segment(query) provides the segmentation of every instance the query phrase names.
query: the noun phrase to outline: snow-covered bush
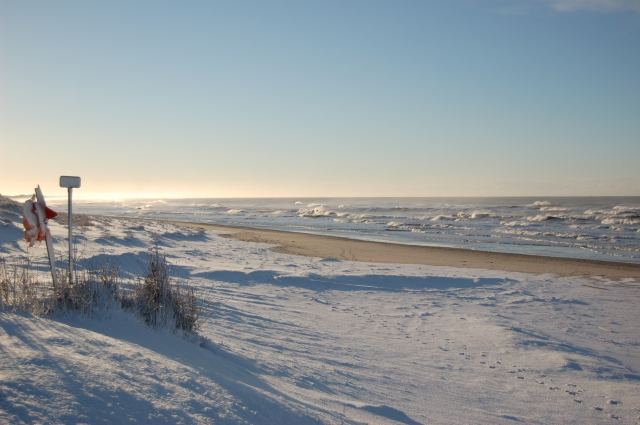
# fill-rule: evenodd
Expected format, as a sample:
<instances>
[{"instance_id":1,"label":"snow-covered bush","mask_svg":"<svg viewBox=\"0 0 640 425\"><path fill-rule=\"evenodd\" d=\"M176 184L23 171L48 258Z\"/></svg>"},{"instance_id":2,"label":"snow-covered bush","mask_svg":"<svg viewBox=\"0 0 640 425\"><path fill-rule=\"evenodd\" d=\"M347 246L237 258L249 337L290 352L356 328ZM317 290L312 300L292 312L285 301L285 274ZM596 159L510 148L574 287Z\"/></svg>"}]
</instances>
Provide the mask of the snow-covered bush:
<instances>
[{"instance_id":1,"label":"snow-covered bush","mask_svg":"<svg viewBox=\"0 0 640 425\"><path fill-rule=\"evenodd\" d=\"M19 264L8 265L4 259L0 257L0 309L7 308L38 314L75 311L89 316L100 310L119 304L123 308L134 311L141 316L146 323L152 326L166 326L189 332L196 331L198 326L199 308L193 289L174 284L169 277L167 259L156 249L150 253L147 275L132 285L122 285L120 271L117 266L106 264L94 269L76 271L70 280L67 270L59 272L55 283L39 281L31 264L26 260ZM128 290L123 290L121 286L129 286Z\"/></svg>"},{"instance_id":2,"label":"snow-covered bush","mask_svg":"<svg viewBox=\"0 0 640 425\"><path fill-rule=\"evenodd\" d=\"M198 330L199 313L199 309L193 288L185 288L178 285L174 290L174 316L176 328L191 332Z\"/></svg>"},{"instance_id":3,"label":"snow-covered bush","mask_svg":"<svg viewBox=\"0 0 640 425\"><path fill-rule=\"evenodd\" d=\"M140 281L131 295L122 297L122 306L134 306L146 323L152 326L173 326L178 329L191 332L197 330L198 320L198 307L195 295L191 288L185 288L172 284L169 275L166 257L160 253L157 248L150 253L148 273L146 277Z\"/></svg>"},{"instance_id":4,"label":"snow-covered bush","mask_svg":"<svg viewBox=\"0 0 640 425\"><path fill-rule=\"evenodd\" d=\"M57 285L53 285L51 309L54 311L77 311L86 315L92 315L95 311L110 307L119 297L119 271L115 267L105 266L95 270L86 270L74 273L73 279L69 280L68 273L61 273L58 279Z\"/></svg>"}]
</instances>

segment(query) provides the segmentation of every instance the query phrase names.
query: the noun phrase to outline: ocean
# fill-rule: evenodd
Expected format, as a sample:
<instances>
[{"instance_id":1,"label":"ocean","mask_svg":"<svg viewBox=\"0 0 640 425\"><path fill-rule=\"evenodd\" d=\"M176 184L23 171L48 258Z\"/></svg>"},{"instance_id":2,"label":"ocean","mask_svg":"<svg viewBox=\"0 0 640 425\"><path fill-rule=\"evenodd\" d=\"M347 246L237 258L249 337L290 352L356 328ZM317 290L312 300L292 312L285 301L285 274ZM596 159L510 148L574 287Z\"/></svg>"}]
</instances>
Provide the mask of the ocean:
<instances>
[{"instance_id":1,"label":"ocean","mask_svg":"<svg viewBox=\"0 0 640 425\"><path fill-rule=\"evenodd\" d=\"M640 197L577 197L501 198L317 198L183 199L132 200L106 202L74 201L74 212L115 216L166 219L293 231L413 245L457 247L480 250L640 263ZM60 200L54 202L60 211L66 208L66 201Z\"/></svg>"}]
</instances>

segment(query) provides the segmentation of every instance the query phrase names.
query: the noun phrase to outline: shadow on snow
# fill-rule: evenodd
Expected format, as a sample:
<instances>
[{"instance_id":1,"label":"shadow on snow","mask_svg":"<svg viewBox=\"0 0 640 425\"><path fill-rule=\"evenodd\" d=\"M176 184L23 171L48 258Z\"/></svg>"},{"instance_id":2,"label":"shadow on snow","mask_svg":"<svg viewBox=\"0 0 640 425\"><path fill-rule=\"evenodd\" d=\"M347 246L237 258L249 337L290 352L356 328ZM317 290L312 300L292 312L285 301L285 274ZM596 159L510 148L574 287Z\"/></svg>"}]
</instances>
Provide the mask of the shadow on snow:
<instances>
[{"instance_id":1,"label":"shadow on snow","mask_svg":"<svg viewBox=\"0 0 640 425\"><path fill-rule=\"evenodd\" d=\"M255 271L251 272L229 271L213 271L194 274L191 276L243 285L260 284L269 284L295 287L318 291L332 290L343 291L376 291L399 292L404 291L464 289L501 284L508 280L497 278L465 278L449 277L381 275L346 275L326 276L315 274L311 274L307 276L300 276L282 275L274 271Z\"/></svg>"},{"instance_id":2,"label":"shadow on snow","mask_svg":"<svg viewBox=\"0 0 640 425\"><path fill-rule=\"evenodd\" d=\"M205 340L198 345L184 340L178 336L162 331L155 331L135 322L120 324L126 326L114 326L112 322L71 317L60 318L63 328L47 328L47 332L57 332L55 340L63 344L72 344L76 336L70 328L66 333L64 325L91 331L84 338L83 344L92 345L98 352L108 343L92 336L92 332L131 343L159 354L213 381L239 402L231 407L236 418L229 417L228 412L212 410L204 414L216 423L225 424L245 423L266 424L276 423L317 424L319 420L303 412L305 404L275 389L259 377L259 369L253 361L227 351ZM95 385L77 368L72 359L62 358L51 350L50 343L34 338L29 334L33 331L23 324L20 316L13 320L0 316L0 325L7 334L39 353L38 358L26 360L33 367L43 366L56 376L50 377L62 385L73 401L75 419L79 414L97 424L107 424L115 422L171 424L178 423L197 423L184 409L161 407L127 390L127 386ZM17 381L0 383L4 395L0 395L0 410L7 412L28 423L36 420L39 414L46 414L45 409L53 403L68 402L60 399L60 394L41 388L29 379ZM116 373L126 380L126 374L132 365L127 365L129 358L123 355L121 361L122 371ZM13 396L23 400L25 395L29 395L26 400L36 398L39 402L17 405L10 401ZM186 391L198 391L199 383L187 379L182 385ZM10 356L11 352L5 352L0 344L0 357ZM63 414L57 418L65 421L74 419ZM158 385L158 399L162 399L163 389ZM46 323L38 321L35 326L45 327ZM292 404L299 406L297 410L291 409ZM197 410L203 406L193 406ZM14 394L9 400L6 396Z\"/></svg>"}]
</instances>

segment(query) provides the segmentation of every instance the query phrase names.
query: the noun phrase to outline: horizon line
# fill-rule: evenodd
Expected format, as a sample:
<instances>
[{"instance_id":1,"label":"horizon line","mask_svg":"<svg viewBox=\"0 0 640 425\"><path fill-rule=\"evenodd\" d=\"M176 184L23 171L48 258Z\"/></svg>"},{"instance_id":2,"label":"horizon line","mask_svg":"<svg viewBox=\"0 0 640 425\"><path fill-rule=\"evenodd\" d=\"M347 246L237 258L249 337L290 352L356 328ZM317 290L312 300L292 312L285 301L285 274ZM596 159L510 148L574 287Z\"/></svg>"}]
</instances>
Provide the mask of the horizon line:
<instances>
[{"instance_id":1,"label":"horizon line","mask_svg":"<svg viewBox=\"0 0 640 425\"><path fill-rule=\"evenodd\" d=\"M640 194L610 195L545 195L541 194L527 195L423 195L389 196L385 195L381 196L357 195L359 196L309 195L298 196L294 195L284 196L177 196L149 196L147 195L138 197L134 196L84 195L74 193L74 200L81 201L108 201L131 200L169 200L192 199L320 199L412 199L435 198L631 198L640 197ZM26 198L32 196L31 194L0 195L11 199L18 198ZM49 195L48 199L66 199L67 195Z\"/></svg>"}]
</instances>

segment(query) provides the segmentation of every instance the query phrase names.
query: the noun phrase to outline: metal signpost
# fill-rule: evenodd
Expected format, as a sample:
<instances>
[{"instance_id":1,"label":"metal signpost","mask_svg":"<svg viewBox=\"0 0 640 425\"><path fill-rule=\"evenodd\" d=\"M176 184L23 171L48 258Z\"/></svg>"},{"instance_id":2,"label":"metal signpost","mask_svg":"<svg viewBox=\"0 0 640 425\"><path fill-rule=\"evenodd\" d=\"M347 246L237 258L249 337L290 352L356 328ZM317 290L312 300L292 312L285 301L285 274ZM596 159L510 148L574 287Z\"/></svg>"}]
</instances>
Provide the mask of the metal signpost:
<instances>
[{"instance_id":1,"label":"metal signpost","mask_svg":"<svg viewBox=\"0 0 640 425\"><path fill-rule=\"evenodd\" d=\"M72 188L80 188L81 184L81 178L76 176L61 176L59 182L60 187L63 187L67 188L68 194L68 234L69 256L68 272L69 276L69 283L71 284L73 281L73 261L72 228Z\"/></svg>"}]
</instances>

